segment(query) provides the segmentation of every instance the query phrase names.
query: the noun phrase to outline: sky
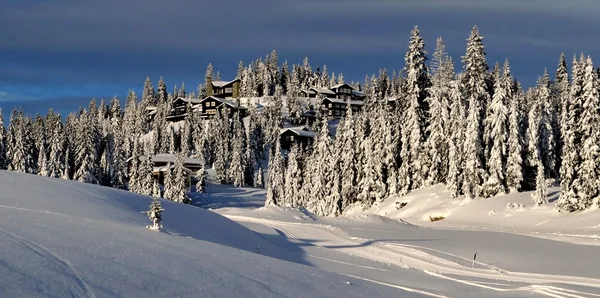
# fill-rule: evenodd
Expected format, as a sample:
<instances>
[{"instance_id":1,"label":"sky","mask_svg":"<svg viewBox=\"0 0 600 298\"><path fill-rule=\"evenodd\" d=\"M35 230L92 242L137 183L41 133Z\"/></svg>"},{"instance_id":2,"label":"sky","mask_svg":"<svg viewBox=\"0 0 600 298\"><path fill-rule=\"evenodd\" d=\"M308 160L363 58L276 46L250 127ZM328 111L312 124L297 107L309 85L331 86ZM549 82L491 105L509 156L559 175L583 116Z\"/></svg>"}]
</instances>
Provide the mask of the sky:
<instances>
[{"instance_id":1,"label":"sky","mask_svg":"<svg viewBox=\"0 0 600 298\"><path fill-rule=\"evenodd\" d=\"M188 91L194 89L202 82L207 64L212 63L223 79L233 79L240 61L248 63L277 49L280 61L288 60L289 64L300 63L307 56L313 67L327 65L329 72L343 73L346 81L359 81L385 67L389 71L402 69L411 29L418 24L429 54L434 51L436 38L443 37L450 55L458 62L465 51L466 40L473 26L477 25L483 38L490 67L508 58L515 76L527 86L532 86L547 66L549 73L554 74L560 53L564 52L570 61L573 55L583 53L600 60L600 1L594 0L360 0L224 0L220 1L190 0L108 0L96 1L74 0L0 0L0 105L5 115L16 106L21 106L29 113L45 113L50 107L65 113L88 103L91 98L110 100L115 95L123 101L129 88L140 92L146 77L150 77L155 85L163 75L169 91L184 82Z\"/></svg>"}]
</instances>

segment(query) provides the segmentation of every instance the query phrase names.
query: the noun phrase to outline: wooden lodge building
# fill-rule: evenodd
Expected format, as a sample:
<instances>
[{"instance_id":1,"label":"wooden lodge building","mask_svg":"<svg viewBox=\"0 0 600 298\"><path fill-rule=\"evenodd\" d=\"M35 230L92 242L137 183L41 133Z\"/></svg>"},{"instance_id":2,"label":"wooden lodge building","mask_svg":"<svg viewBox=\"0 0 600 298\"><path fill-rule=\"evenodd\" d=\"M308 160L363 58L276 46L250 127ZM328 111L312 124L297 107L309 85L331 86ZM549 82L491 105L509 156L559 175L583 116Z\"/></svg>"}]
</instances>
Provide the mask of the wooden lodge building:
<instances>
[{"instance_id":1,"label":"wooden lodge building","mask_svg":"<svg viewBox=\"0 0 600 298\"><path fill-rule=\"evenodd\" d=\"M305 149L306 148L313 143L316 136L314 132L309 131L306 127L289 127L280 129L280 139L281 149L289 151L295 143Z\"/></svg>"}]
</instances>

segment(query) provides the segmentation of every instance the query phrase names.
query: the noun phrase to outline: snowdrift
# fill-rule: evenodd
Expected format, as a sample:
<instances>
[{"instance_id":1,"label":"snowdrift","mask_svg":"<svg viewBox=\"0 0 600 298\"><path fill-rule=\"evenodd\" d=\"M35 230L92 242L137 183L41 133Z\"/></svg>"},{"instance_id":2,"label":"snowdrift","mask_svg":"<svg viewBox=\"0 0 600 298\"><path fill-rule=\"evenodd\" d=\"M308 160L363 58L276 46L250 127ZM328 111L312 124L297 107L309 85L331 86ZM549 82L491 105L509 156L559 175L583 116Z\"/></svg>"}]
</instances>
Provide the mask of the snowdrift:
<instances>
[{"instance_id":1,"label":"snowdrift","mask_svg":"<svg viewBox=\"0 0 600 298\"><path fill-rule=\"evenodd\" d=\"M155 232L144 228L150 222L141 211L146 211L152 198L105 187L6 171L0 171L0 284L0 292L9 297L246 297L405 297L418 295L364 281L352 279L304 265L302 251L275 245L261 235L215 213L200 208L163 201L163 223L167 232Z\"/></svg>"}]
</instances>

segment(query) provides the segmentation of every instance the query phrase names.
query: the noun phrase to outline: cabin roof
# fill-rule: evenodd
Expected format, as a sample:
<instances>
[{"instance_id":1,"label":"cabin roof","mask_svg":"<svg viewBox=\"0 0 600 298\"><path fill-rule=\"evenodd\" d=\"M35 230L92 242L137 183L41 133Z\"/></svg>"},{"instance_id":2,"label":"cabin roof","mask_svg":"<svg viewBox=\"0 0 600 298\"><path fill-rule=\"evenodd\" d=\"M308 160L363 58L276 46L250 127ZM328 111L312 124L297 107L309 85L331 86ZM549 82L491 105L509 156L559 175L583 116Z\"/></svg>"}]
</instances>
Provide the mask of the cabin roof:
<instances>
[{"instance_id":1,"label":"cabin roof","mask_svg":"<svg viewBox=\"0 0 600 298\"><path fill-rule=\"evenodd\" d=\"M235 82L236 81L240 80L238 79L233 79L235 80L227 81L223 81L219 80L217 81L213 81L211 82L214 87L224 87Z\"/></svg>"},{"instance_id":2,"label":"cabin roof","mask_svg":"<svg viewBox=\"0 0 600 298\"><path fill-rule=\"evenodd\" d=\"M222 103L220 104L225 104L231 107L236 108L243 109L247 109L247 107L240 105L237 104L236 101L221 98L213 96L209 96L199 101L199 103L201 103L207 100L211 99L215 101Z\"/></svg>"},{"instance_id":3,"label":"cabin roof","mask_svg":"<svg viewBox=\"0 0 600 298\"><path fill-rule=\"evenodd\" d=\"M154 164L158 162L163 163L169 163L174 164L176 159L176 155L174 154L168 154L160 153L162 154L157 154L152 156L152 160ZM199 159L187 157L188 158L184 158L184 164L195 165L200 166L203 164L202 163Z\"/></svg>"},{"instance_id":4,"label":"cabin roof","mask_svg":"<svg viewBox=\"0 0 600 298\"><path fill-rule=\"evenodd\" d=\"M316 135L314 132L308 131L305 127L302 126L298 127L292 127L282 128L280 132L281 135L287 131L290 131L295 134L299 136L307 137L312 138L314 139Z\"/></svg>"},{"instance_id":5,"label":"cabin roof","mask_svg":"<svg viewBox=\"0 0 600 298\"><path fill-rule=\"evenodd\" d=\"M355 89L353 88L349 85L345 83L340 83L342 84L337 84L331 87L331 89L336 89L344 86L348 87L353 90Z\"/></svg>"},{"instance_id":6,"label":"cabin roof","mask_svg":"<svg viewBox=\"0 0 600 298\"><path fill-rule=\"evenodd\" d=\"M343 99L331 98L328 97L324 99L324 101L326 100L331 102L334 103L346 104L347 103L346 100Z\"/></svg>"}]
</instances>

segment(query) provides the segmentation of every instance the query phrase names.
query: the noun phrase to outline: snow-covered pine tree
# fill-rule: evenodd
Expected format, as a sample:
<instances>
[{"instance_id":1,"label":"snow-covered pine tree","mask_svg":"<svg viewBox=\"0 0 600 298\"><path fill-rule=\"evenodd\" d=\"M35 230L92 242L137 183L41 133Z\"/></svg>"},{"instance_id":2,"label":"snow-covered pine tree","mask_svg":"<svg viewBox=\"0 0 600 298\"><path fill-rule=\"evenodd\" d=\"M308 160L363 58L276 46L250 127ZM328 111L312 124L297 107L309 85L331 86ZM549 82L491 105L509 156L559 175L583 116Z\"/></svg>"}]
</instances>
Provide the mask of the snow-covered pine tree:
<instances>
[{"instance_id":1,"label":"snow-covered pine tree","mask_svg":"<svg viewBox=\"0 0 600 298\"><path fill-rule=\"evenodd\" d=\"M153 179L152 197L153 196L155 198L160 198L162 197L160 187L157 179Z\"/></svg>"},{"instance_id":2,"label":"snow-covered pine tree","mask_svg":"<svg viewBox=\"0 0 600 298\"><path fill-rule=\"evenodd\" d=\"M26 157L25 141L23 127L24 129L24 118L21 111L14 108L11 114L9 122L7 138L7 148L8 170L18 172L26 172L26 165L25 161Z\"/></svg>"},{"instance_id":3,"label":"snow-covered pine tree","mask_svg":"<svg viewBox=\"0 0 600 298\"><path fill-rule=\"evenodd\" d=\"M270 150L268 169L267 191L265 206L272 206L270 205L283 206L280 204L284 203L283 193L284 185L284 169L283 158L281 152L280 146L280 142L276 142L275 146L275 150Z\"/></svg>"},{"instance_id":4,"label":"snow-covered pine tree","mask_svg":"<svg viewBox=\"0 0 600 298\"><path fill-rule=\"evenodd\" d=\"M152 223L152 225L151 226L147 226L147 228L158 231L162 230L163 228L162 223L161 225L162 219L162 211L164 211L160 203L160 200L156 197L154 197L151 204L150 205L150 209L149 211L141 212L146 214Z\"/></svg>"},{"instance_id":5,"label":"snow-covered pine tree","mask_svg":"<svg viewBox=\"0 0 600 298\"><path fill-rule=\"evenodd\" d=\"M233 118L234 126L233 130L232 149L232 153L230 166L228 170L229 172L229 178L232 182L235 187L241 187L245 185L246 151L245 153L246 145L246 139L245 137L246 133L242 121L238 112L236 112Z\"/></svg>"},{"instance_id":6,"label":"snow-covered pine tree","mask_svg":"<svg viewBox=\"0 0 600 298\"><path fill-rule=\"evenodd\" d=\"M255 187L260 188L264 188L264 172L262 166L259 166L258 171L256 176Z\"/></svg>"},{"instance_id":7,"label":"snow-covered pine tree","mask_svg":"<svg viewBox=\"0 0 600 298\"><path fill-rule=\"evenodd\" d=\"M169 162L166 167L165 170L163 183L164 185L163 198L169 200L173 200L174 196L174 183L175 177L173 176L171 163Z\"/></svg>"},{"instance_id":8,"label":"snow-covered pine tree","mask_svg":"<svg viewBox=\"0 0 600 298\"><path fill-rule=\"evenodd\" d=\"M118 124L112 127L113 131L113 144L112 161L111 159L113 173L112 177L111 186L115 188L121 189L125 189L127 173L127 169L125 163L125 154L123 148L124 141L123 131L120 129Z\"/></svg>"},{"instance_id":9,"label":"snow-covered pine tree","mask_svg":"<svg viewBox=\"0 0 600 298\"><path fill-rule=\"evenodd\" d=\"M184 169L184 157L181 153L177 154L174 166L174 178L172 186L172 195L171 200L180 203L187 204L191 204L191 198L187 195L186 190L186 184L187 174Z\"/></svg>"},{"instance_id":10,"label":"snow-covered pine tree","mask_svg":"<svg viewBox=\"0 0 600 298\"><path fill-rule=\"evenodd\" d=\"M142 95L142 106L144 106L144 108L148 106L155 106L157 103L156 93L149 77L147 77L144 84L144 89Z\"/></svg>"},{"instance_id":11,"label":"snow-covered pine tree","mask_svg":"<svg viewBox=\"0 0 600 298\"><path fill-rule=\"evenodd\" d=\"M597 168L600 163L600 93L600 83L593 64L592 59L588 56L585 62L583 70L583 85L581 97L582 111L578 128L581 139L580 155L581 159L581 163L577 169L578 181L576 181L578 195L579 199L577 204L578 210L584 210L597 203L600 196L600 192L598 188L598 182L600 179L600 170Z\"/></svg>"},{"instance_id":12,"label":"snow-covered pine tree","mask_svg":"<svg viewBox=\"0 0 600 298\"><path fill-rule=\"evenodd\" d=\"M286 201L291 207L300 207L301 202L300 197L300 191L303 186L302 175L302 159L301 155L300 148L296 143L292 147L290 152L287 157L287 166L285 170L285 184L283 197Z\"/></svg>"},{"instance_id":13,"label":"snow-covered pine tree","mask_svg":"<svg viewBox=\"0 0 600 298\"><path fill-rule=\"evenodd\" d=\"M350 105L348 105L346 115L343 121L343 130L338 132L339 133L344 134L339 136L342 137L343 143L338 145L337 149L341 156L340 157L341 187L341 194L342 201L340 209L343 211L350 205L355 202L356 197L357 157L358 154L357 149L358 142L363 140L356 140L355 125L356 121Z\"/></svg>"},{"instance_id":14,"label":"snow-covered pine tree","mask_svg":"<svg viewBox=\"0 0 600 298\"><path fill-rule=\"evenodd\" d=\"M140 193L142 186L142 182L143 176L140 172L140 153L139 142L135 142L134 147L132 151L132 155L129 163L128 182L128 188L131 192Z\"/></svg>"},{"instance_id":15,"label":"snow-covered pine tree","mask_svg":"<svg viewBox=\"0 0 600 298\"><path fill-rule=\"evenodd\" d=\"M329 194L329 190L326 188L327 184L327 180L330 176L331 142L331 138L329 134L329 127L327 121L322 121L320 131L319 131L314 144L311 157L306 161L307 165L305 173L308 175L309 184L310 188L307 190L309 194L309 200L305 201L305 206L307 210L315 214L325 216L327 215L327 205L325 199Z\"/></svg>"},{"instance_id":16,"label":"snow-covered pine tree","mask_svg":"<svg viewBox=\"0 0 600 298\"><path fill-rule=\"evenodd\" d=\"M87 111L84 111L80 116L78 123L76 141L75 163L76 169L73 179L81 182L90 183L98 183L98 178L93 174L97 173L96 162L98 158L94 139L95 137L90 116Z\"/></svg>"},{"instance_id":17,"label":"snow-covered pine tree","mask_svg":"<svg viewBox=\"0 0 600 298\"><path fill-rule=\"evenodd\" d=\"M537 163L536 178L536 191L532 194L532 198L537 206L541 205L548 202L547 197L547 187L546 183L544 166L543 162L540 158Z\"/></svg>"},{"instance_id":18,"label":"snow-covered pine tree","mask_svg":"<svg viewBox=\"0 0 600 298\"><path fill-rule=\"evenodd\" d=\"M523 179L523 138L520 127L522 120L521 110L519 106L522 98L525 95L519 90L513 93L513 97L509 99L508 137L507 142L507 152L506 175L506 185L510 193L520 190Z\"/></svg>"},{"instance_id":19,"label":"snow-covered pine tree","mask_svg":"<svg viewBox=\"0 0 600 298\"><path fill-rule=\"evenodd\" d=\"M465 147L464 143L466 127L465 119L466 115L465 106L463 102L459 79L451 82L450 87L450 117L451 121L449 127L450 127L449 136L448 167L448 176L446 182L446 187L450 192L452 198L456 198L463 193L464 179L464 172L465 158L464 153Z\"/></svg>"},{"instance_id":20,"label":"snow-covered pine tree","mask_svg":"<svg viewBox=\"0 0 600 298\"><path fill-rule=\"evenodd\" d=\"M555 76L555 80L553 86L553 103L555 114L553 118L553 124L555 131L555 138L557 141L557 156L555 172L560 175L560 171L562 160L562 149L564 145L563 132L566 128L567 115L566 115L569 96L569 88L570 86L567 65L564 53L562 53L560 57L558 67Z\"/></svg>"},{"instance_id":21,"label":"snow-covered pine tree","mask_svg":"<svg viewBox=\"0 0 600 298\"><path fill-rule=\"evenodd\" d=\"M0 107L0 169L6 169L7 162L6 153L6 134L2 109Z\"/></svg>"},{"instance_id":22,"label":"snow-covered pine tree","mask_svg":"<svg viewBox=\"0 0 600 298\"><path fill-rule=\"evenodd\" d=\"M489 100L489 95L487 77L488 66L485 56L484 47L482 42L483 38L479 34L478 26L474 26L468 39L466 54L463 58L464 69L463 84L462 92L468 103L467 123L465 135L465 144L464 153L465 159L463 193L469 198L475 198L479 196L479 189L483 182L487 180L485 168L483 146L483 118L486 104Z\"/></svg>"},{"instance_id":23,"label":"snow-covered pine tree","mask_svg":"<svg viewBox=\"0 0 600 298\"><path fill-rule=\"evenodd\" d=\"M404 113L403 122L404 125L402 129L403 137L401 155L403 167L407 167L406 172L408 176L407 182L409 182L408 189L418 188L422 186L426 175L429 168L425 169L421 167L421 162L424 162L427 156L423 154L422 145L425 140L425 132L427 128L427 118L428 108L425 100L427 97L427 90L430 84L426 62L426 52L424 48L424 43L417 26L411 32L411 38L408 50L405 57L405 63L404 72L406 75L405 85L406 95L405 99L407 107Z\"/></svg>"},{"instance_id":24,"label":"snow-covered pine tree","mask_svg":"<svg viewBox=\"0 0 600 298\"><path fill-rule=\"evenodd\" d=\"M162 76L161 76L158 83L157 94L157 99L158 103L166 103L168 99L168 93L167 89L166 84Z\"/></svg>"},{"instance_id":25,"label":"snow-covered pine tree","mask_svg":"<svg viewBox=\"0 0 600 298\"><path fill-rule=\"evenodd\" d=\"M196 181L197 179L196 188L196 192L199 193L204 193L205 191L206 181L207 173L204 167L204 165L202 165L200 169L198 169L195 175Z\"/></svg>"},{"instance_id":26,"label":"snow-covered pine tree","mask_svg":"<svg viewBox=\"0 0 600 298\"><path fill-rule=\"evenodd\" d=\"M492 101L488 108L489 113L485 121L488 128L488 139L486 142L489 149L489 157L487 161L487 166L489 175L487 181L483 184L481 194L484 197L490 197L507 192L506 182L507 148L508 133L509 129L508 124L509 113L507 105L512 101L512 88L513 80L510 73L510 67L507 59L504 64L502 75L497 77L495 81Z\"/></svg>"},{"instance_id":27,"label":"snow-covered pine tree","mask_svg":"<svg viewBox=\"0 0 600 298\"><path fill-rule=\"evenodd\" d=\"M541 122L539 124L540 145L541 150L540 152L542 161L546 172L546 177L550 177L554 179L558 179L558 173L555 173L557 156L557 145L554 122L554 118L556 114L552 100L550 80L548 73L545 71L542 80L542 84L537 89L537 95L540 106L540 117Z\"/></svg>"},{"instance_id":28,"label":"snow-covered pine tree","mask_svg":"<svg viewBox=\"0 0 600 298\"><path fill-rule=\"evenodd\" d=\"M140 184L139 193L145 195L152 195L154 186L153 169L153 163L151 155L147 155L143 157L141 157L141 162L140 160L138 173L140 180Z\"/></svg>"},{"instance_id":29,"label":"snow-covered pine tree","mask_svg":"<svg viewBox=\"0 0 600 298\"><path fill-rule=\"evenodd\" d=\"M48 177L50 173L49 172L49 168L45 142L40 142L40 147L38 150L38 164L37 166L38 172L37 174L41 176Z\"/></svg>"},{"instance_id":30,"label":"snow-covered pine tree","mask_svg":"<svg viewBox=\"0 0 600 298\"><path fill-rule=\"evenodd\" d=\"M450 64L448 55L445 50L445 46L442 38L438 38L436 49L433 55L432 66L432 86L429 88L427 102L430 109L429 113L430 117L429 121L428 132L429 137L426 144L425 144L430 163L427 185L431 185L446 181L447 176L449 143L448 145L448 137L450 121L449 117L449 106L450 86L451 82L454 78L453 64Z\"/></svg>"}]
</instances>

